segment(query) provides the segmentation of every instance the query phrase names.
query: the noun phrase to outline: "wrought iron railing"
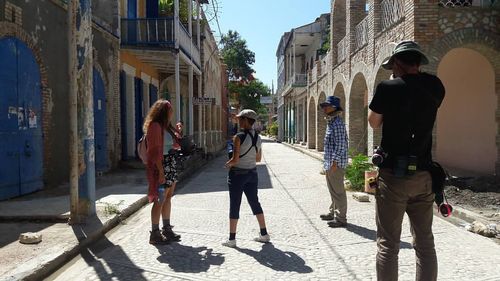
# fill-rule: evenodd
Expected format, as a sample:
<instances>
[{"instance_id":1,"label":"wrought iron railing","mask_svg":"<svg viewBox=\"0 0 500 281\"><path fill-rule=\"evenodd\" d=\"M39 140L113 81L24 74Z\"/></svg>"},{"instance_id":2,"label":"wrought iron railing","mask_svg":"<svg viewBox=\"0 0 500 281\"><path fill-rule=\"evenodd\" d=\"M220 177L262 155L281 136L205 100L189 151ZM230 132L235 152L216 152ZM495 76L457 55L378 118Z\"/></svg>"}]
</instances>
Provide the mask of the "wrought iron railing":
<instances>
[{"instance_id":1,"label":"wrought iron railing","mask_svg":"<svg viewBox=\"0 0 500 281\"><path fill-rule=\"evenodd\" d=\"M500 6L500 1L498 0L439 0L439 5L443 7L474 7L472 6L481 7L496 7Z\"/></svg>"},{"instance_id":2,"label":"wrought iron railing","mask_svg":"<svg viewBox=\"0 0 500 281\"><path fill-rule=\"evenodd\" d=\"M347 47L348 39L346 35L338 44L337 47L337 59L338 63L340 63L344 61L346 59L347 55Z\"/></svg>"},{"instance_id":3,"label":"wrought iron railing","mask_svg":"<svg viewBox=\"0 0 500 281\"><path fill-rule=\"evenodd\" d=\"M381 27L383 31L389 28L401 20L404 16L404 1L398 0L385 0L381 2Z\"/></svg>"},{"instance_id":4,"label":"wrought iron railing","mask_svg":"<svg viewBox=\"0 0 500 281\"><path fill-rule=\"evenodd\" d=\"M355 50L357 50L363 47L367 44L368 44L369 36L368 27L369 29L369 24L368 17L365 17L355 28Z\"/></svg>"},{"instance_id":5,"label":"wrought iron railing","mask_svg":"<svg viewBox=\"0 0 500 281\"><path fill-rule=\"evenodd\" d=\"M126 19L128 18L121 19L121 43L124 45L162 45L175 46L175 32L174 17L167 17L165 18L142 18Z\"/></svg>"},{"instance_id":6,"label":"wrought iron railing","mask_svg":"<svg viewBox=\"0 0 500 281\"><path fill-rule=\"evenodd\" d=\"M292 86L300 87L301 86L307 86L307 74L295 74L292 84Z\"/></svg>"}]
</instances>

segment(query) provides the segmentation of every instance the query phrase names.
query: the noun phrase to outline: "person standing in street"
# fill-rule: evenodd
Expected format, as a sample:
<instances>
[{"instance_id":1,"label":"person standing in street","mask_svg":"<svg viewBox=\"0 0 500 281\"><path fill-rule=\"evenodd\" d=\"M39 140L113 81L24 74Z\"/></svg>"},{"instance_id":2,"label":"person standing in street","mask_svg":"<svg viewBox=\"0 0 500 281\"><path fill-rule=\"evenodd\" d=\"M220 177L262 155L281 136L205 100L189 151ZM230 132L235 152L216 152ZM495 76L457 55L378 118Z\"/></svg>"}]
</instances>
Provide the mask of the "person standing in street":
<instances>
[{"instance_id":1,"label":"person standing in street","mask_svg":"<svg viewBox=\"0 0 500 281\"><path fill-rule=\"evenodd\" d=\"M445 89L440 79L433 75L420 72L420 66L428 63L428 59L418 44L412 41L405 41L398 44L389 60L383 63L383 68L393 71L393 79L381 82L377 87L370 106L369 121L371 128L382 128L382 138L381 147L385 158L379 166L379 183L376 192L376 214L378 251L376 261L377 279L387 281L398 280L398 257L403 217L406 212L410 220L413 243L416 254L416 281L430 281L437 280L438 266L432 229L433 213L432 208L435 196L432 190L432 180L429 171L432 160L432 134L437 112L445 96Z\"/></svg>"},{"instance_id":2,"label":"person standing in street","mask_svg":"<svg viewBox=\"0 0 500 281\"><path fill-rule=\"evenodd\" d=\"M229 239L221 245L233 248L237 246L236 241L236 236L237 226L242 198L244 192L253 213L256 217L260 228L260 235L254 240L258 242L265 243L270 242L270 237L267 231L264 215L258 196L258 173L256 167L257 163L262 161L262 143L261 138L253 128L253 126L258 117L255 111L246 109L237 114L239 125L243 131L234 136L233 141L234 145L232 157L224 166L229 169L228 184L229 188L230 206L230 228Z\"/></svg>"},{"instance_id":3,"label":"person standing in street","mask_svg":"<svg viewBox=\"0 0 500 281\"><path fill-rule=\"evenodd\" d=\"M327 221L329 226L335 228L347 226L347 199L344 184L344 180L345 170L348 163L348 140L347 133L344 122L340 116L343 110L340 103L340 98L333 96L329 96L326 102L321 103L320 106L326 115L327 127L324 142L325 151L324 156L324 169L328 187L331 197L332 202L328 213L320 215L320 218Z\"/></svg>"},{"instance_id":4,"label":"person standing in street","mask_svg":"<svg viewBox=\"0 0 500 281\"><path fill-rule=\"evenodd\" d=\"M171 192L167 189L173 189L173 183L172 179L166 172L170 164L165 162L165 135L168 137L169 134L164 133L170 129L173 112L170 102L166 100L158 100L151 108L144 122L143 129L145 135L147 159L146 167L148 182L148 196L149 202L153 202L153 206L151 212L151 218L152 228L149 243L154 245L161 244L168 244L171 240L164 235L168 233L160 232L159 225L160 216L164 217L164 228L168 228L169 222L165 222L165 218L169 221L170 211L170 207L166 204L168 196ZM166 174L170 178L166 179Z\"/></svg>"}]
</instances>

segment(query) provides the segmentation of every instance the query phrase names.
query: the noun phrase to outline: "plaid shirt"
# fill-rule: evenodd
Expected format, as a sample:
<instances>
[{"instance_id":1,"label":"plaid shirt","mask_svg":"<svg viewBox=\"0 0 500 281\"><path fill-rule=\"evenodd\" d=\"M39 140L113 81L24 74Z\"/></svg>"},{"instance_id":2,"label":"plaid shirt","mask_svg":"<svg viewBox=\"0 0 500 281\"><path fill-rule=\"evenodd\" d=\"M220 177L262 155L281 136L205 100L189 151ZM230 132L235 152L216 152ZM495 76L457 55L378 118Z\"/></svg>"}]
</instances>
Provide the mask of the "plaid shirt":
<instances>
[{"instance_id":1,"label":"plaid shirt","mask_svg":"<svg viewBox=\"0 0 500 281\"><path fill-rule=\"evenodd\" d=\"M341 117L334 117L329 120L325 136L324 143L325 152L324 157L324 168L327 172L332 166L333 162L336 162L338 167L345 169L348 163L348 139L346 130L345 125Z\"/></svg>"}]
</instances>

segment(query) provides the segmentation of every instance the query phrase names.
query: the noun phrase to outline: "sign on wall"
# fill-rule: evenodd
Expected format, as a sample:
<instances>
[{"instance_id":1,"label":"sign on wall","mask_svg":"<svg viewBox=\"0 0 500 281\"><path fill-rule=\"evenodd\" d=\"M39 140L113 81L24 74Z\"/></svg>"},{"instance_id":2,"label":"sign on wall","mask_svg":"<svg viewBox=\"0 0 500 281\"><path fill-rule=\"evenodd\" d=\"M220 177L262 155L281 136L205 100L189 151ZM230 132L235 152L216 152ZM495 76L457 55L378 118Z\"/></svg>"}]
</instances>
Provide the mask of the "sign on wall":
<instances>
[{"instance_id":1,"label":"sign on wall","mask_svg":"<svg viewBox=\"0 0 500 281\"><path fill-rule=\"evenodd\" d=\"M215 98L205 97L193 97L193 105L211 105L215 104Z\"/></svg>"}]
</instances>

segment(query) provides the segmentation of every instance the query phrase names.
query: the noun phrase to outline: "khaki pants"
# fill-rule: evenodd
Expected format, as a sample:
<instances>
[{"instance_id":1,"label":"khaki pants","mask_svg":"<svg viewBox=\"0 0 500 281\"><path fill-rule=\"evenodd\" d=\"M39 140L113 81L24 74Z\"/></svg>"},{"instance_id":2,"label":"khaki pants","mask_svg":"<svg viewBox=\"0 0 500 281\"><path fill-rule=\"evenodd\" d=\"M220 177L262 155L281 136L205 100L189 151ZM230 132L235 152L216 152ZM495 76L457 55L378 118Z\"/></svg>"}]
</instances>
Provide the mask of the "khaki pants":
<instances>
[{"instance_id":1,"label":"khaki pants","mask_svg":"<svg viewBox=\"0 0 500 281\"><path fill-rule=\"evenodd\" d=\"M331 197L332 202L330 208L330 213L336 217L338 221L346 223L347 221L346 215L347 211L347 200L346 193L344 185L344 177L345 173L344 169L338 168L334 173L331 169L326 172L326 178L328 187Z\"/></svg>"},{"instance_id":2,"label":"khaki pants","mask_svg":"<svg viewBox=\"0 0 500 281\"><path fill-rule=\"evenodd\" d=\"M380 173L379 187L376 192L376 208L377 240L378 250L376 263L377 279L387 281L398 280L398 256L400 245L400 238L404 214L407 213L410 220L413 239L413 244L416 254L416 281L432 281L437 279L438 266L432 230L434 193L432 193L432 181L429 172L419 171L413 175L402 178L397 178L393 176L390 170L382 169Z\"/></svg>"}]
</instances>

